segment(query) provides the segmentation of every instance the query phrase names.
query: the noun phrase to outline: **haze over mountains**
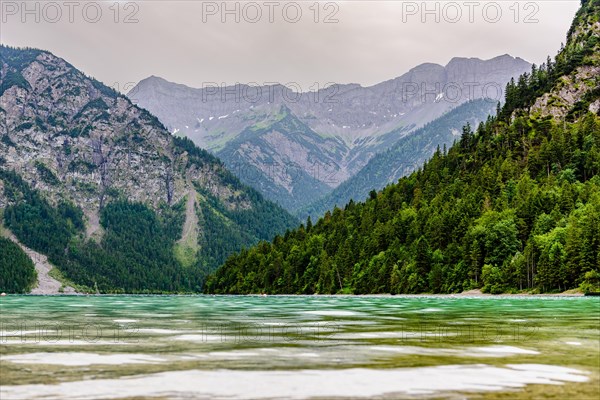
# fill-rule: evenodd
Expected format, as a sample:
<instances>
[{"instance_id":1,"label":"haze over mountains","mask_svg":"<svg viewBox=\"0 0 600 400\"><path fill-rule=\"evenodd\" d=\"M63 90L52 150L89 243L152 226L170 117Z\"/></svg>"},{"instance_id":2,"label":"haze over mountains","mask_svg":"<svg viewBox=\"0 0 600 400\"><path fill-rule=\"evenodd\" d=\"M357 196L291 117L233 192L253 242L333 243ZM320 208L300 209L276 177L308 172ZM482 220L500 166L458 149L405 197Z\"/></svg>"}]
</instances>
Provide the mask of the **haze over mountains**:
<instances>
[{"instance_id":1,"label":"haze over mountains","mask_svg":"<svg viewBox=\"0 0 600 400\"><path fill-rule=\"evenodd\" d=\"M142 81L127 94L135 103L155 114L172 133L189 137L198 145L217 155L240 179L289 210L296 211L330 192L344 181L359 172L376 153L383 152L409 133L469 100L488 98L494 104L502 99L504 88L509 79L531 69L531 65L522 59L504 55L486 61L473 58L454 58L445 66L428 63L417 66L401 76L367 88L356 84L335 84L316 91L297 93L294 84L257 86L237 85L228 87L208 82L204 88L194 89L153 76Z\"/></svg>"}]
</instances>

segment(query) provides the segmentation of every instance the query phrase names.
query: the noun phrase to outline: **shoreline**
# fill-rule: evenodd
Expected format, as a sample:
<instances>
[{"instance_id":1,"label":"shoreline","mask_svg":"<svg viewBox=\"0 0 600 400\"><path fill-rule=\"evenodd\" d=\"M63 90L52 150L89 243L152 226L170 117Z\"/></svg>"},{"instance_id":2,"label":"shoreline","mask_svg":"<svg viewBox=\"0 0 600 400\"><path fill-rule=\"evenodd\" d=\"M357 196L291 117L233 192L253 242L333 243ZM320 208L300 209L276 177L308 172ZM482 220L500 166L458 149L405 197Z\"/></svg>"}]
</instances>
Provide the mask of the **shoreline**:
<instances>
[{"instance_id":1,"label":"shoreline","mask_svg":"<svg viewBox=\"0 0 600 400\"><path fill-rule=\"evenodd\" d=\"M401 298L482 298L490 299L509 298L569 298L590 297L581 292L571 290L559 293L517 293L491 294L483 293L479 290L471 290L460 293L442 294L430 294L426 293L416 294L391 294L387 293L375 294L275 294L221 294L189 293L185 294L171 293L142 294L138 293L92 293L88 294L84 293L63 293L43 294L39 293L17 294L6 293L3 297L22 296L28 296L37 297L41 296L58 297L108 297L112 296L117 297L129 296L150 297L168 297L172 296L189 297L345 297L352 298L356 297L377 298L392 298L396 297Z\"/></svg>"}]
</instances>

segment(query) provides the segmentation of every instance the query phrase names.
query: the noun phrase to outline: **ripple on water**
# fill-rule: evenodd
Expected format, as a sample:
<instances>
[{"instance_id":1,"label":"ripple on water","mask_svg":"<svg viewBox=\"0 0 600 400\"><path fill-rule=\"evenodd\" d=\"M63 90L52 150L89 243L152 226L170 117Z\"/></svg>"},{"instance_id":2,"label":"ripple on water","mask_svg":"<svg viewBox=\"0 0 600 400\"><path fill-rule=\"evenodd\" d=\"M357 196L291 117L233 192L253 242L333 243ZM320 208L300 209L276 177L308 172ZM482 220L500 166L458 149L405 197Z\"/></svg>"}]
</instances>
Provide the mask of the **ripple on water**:
<instances>
[{"instance_id":1,"label":"ripple on water","mask_svg":"<svg viewBox=\"0 0 600 400\"><path fill-rule=\"evenodd\" d=\"M420 331L416 332L412 331L405 331L399 330L397 331L381 331L359 332L338 333L328 336L329 339L342 340L390 339L416 339L428 337L455 336L457 334L453 332L444 332L446 333Z\"/></svg>"},{"instance_id":2,"label":"ripple on water","mask_svg":"<svg viewBox=\"0 0 600 400\"><path fill-rule=\"evenodd\" d=\"M199 334L184 334L186 335L181 335L170 338L174 340L194 342L223 342L226 340L226 336L217 335Z\"/></svg>"},{"instance_id":3,"label":"ripple on water","mask_svg":"<svg viewBox=\"0 0 600 400\"><path fill-rule=\"evenodd\" d=\"M151 318L170 318L174 316L173 314L163 313L145 313L143 314L136 314L139 315L140 317Z\"/></svg>"},{"instance_id":4,"label":"ripple on water","mask_svg":"<svg viewBox=\"0 0 600 400\"><path fill-rule=\"evenodd\" d=\"M498 356L507 355L522 355L520 354L529 355L536 355L540 354L538 351L526 349L521 348L513 346L508 346L494 345L496 346L474 347L469 349L477 353L482 353L492 355L500 355Z\"/></svg>"},{"instance_id":5,"label":"ripple on water","mask_svg":"<svg viewBox=\"0 0 600 400\"><path fill-rule=\"evenodd\" d=\"M0 330L0 339L10 337L19 337L24 336L35 335L39 334L39 330L18 330L18 329L13 331L9 330L3 330L7 328L5 328Z\"/></svg>"},{"instance_id":6,"label":"ripple on water","mask_svg":"<svg viewBox=\"0 0 600 400\"><path fill-rule=\"evenodd\" d=\"M166 335L181 334L185 332L186 331L168 329L156 328L140 328L135 332L140 333L148 333L153 334Z\"/></svg>"},{"instance_id":7,"label":"ripple on water","mask_svg":"<svg viewBox=\"0 0 600 400\"><path fill-rule=\"evenodd\" d=\"M146 364L163 362L163 359L144 354L131 354L127 353L119 354L99 354L95 353L55 352L43 352L39 353L33 353L3 356L3 361L7 361L20 364L40 364L70 366L87 366L97 364L110 365L133 364Z\"/></svg>"},{"instance_id":8,"label":"ripple on water","mask_svg":"<svg viewBox=\"0 0 600 400\"><path fill-rule=\"evenodd\" d=\"M53 385L33 385L1 386L0 391L2 398L36 398L69 400L106 399L155 396L239 400L250 398L257 399L283 398L297 400L307 399L312 397L327 398L340 397L371 398L388 394L401 395L430 395L443 392L468 391L484 392L520 388L528 384L561 384L565 382L585 382L589 379L579 370L549 365L529 364L512 364L501 368L482 364L470 365L450 365L431 367L384 369L298 370L291 371L193 370L134 376L119 379L101 379L86 381L65 382Z\"/></svg>"},{"instance_id":9,"label":"ripple on water","mask_svg":"<svg viewBox=\"0 0 600 400\"><path fill-rule=\"evenodd\" d=\"M357 313L352 311L344 310L312 310L308 311L304 311L301 313L305 314L323 316L349 316L360 315Z\"/></svg>"},{"instance_id":10,"label":"ripple on water","mask_svg":"<svg viewBox=\"0 0 600 400\"><path fill-rule=\"evenodd\" d=\"M252 357L256 357L260 356L260 354L255 352L233 351L226 351L224 352L212 352L208 353L208 356L212 358L225 359L238 359Z\"/></svg>"},{"instance_id":11,"label":"ripple on water","mask_svg":"<svg viewBox=\"0 0 600 400\"><path fill-rule=\"evenodd\" d=\"M493 346L477 347L455 348L436 348L413 346L383 346L370 346L369 349L376 351L410 355L453 356L480 357L504 357L518 355L535 355L540 354L539 352L512 346Z\"/></svg>"}]
</instances>

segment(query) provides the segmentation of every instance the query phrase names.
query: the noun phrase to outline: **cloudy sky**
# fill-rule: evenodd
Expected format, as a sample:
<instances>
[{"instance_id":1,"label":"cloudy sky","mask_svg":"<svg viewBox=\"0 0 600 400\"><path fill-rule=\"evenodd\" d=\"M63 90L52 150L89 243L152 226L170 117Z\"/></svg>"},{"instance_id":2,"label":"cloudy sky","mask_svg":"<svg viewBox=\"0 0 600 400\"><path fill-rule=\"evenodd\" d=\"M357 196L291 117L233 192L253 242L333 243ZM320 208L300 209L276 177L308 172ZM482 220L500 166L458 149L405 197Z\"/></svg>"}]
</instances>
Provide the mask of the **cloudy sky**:
<instances>
[{"instance_id":1,"label":"cloudy sky","mask_svg":"<svg viewBox=\"0 0 600 400\"><path fill-rule=\"evenodd\" d=\"M153 75L195 87L211 82L232 84L241 83L296 82L304 91L332 82L371 85L400 75L420 63L433 62L445 65L453 56L488 58L507 53L537 63L556 53L565 37L580 0L509 1L334 1L330 2L300 1L258 1L254 2L220 1L100 1L74 2L30 1L26 2L1 0L0 5L0 41L7 45L36 47L52 51L88 74L124 92L141 79Z\"/></svg>"}]
</instances>

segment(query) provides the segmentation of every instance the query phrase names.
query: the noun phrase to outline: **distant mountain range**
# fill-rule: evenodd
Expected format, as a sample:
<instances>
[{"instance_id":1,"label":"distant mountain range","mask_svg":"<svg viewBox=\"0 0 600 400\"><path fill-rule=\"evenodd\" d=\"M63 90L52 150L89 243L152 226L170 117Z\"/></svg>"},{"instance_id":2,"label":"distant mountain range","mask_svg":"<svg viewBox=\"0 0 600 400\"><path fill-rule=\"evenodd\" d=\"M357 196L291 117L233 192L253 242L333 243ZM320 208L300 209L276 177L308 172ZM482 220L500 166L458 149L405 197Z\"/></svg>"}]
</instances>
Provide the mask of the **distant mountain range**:
<instances>
[{"instance_id":1,"label":"distant mountain range","mask_svg":"<svg viewBox=\"0 0 600 400\"><path fill-rule=\"evenodd\" d=\"M495 114L497 105L488 99L478 99L460 105L442 116L410 134L403 137L389 149L374 156L369 161L360 171L337 187L331 192L297 212L301 220L305 220L310 215L315 221L328 210L332 210L334 206L343 207L351 200L358 201L364 201L372 190L377 191L420 168L438 149L442 151L461 138L463 127L467 124L474 128L489 116Z\"/></svg>"},{"instance_id":2,"label":"distant mountain range","mask_svg":"<svg viewBox=\"0 0 600 400\"><path fill-rule=\"evenodd\" d=\"M506 84L510 79L530 70L531 65L522 59L504 55L488 60L472 58L454 58L445 66L428 63L417 66L399 77L370 87L363 87L357 84L336 84L315 92L297 93L283 85L261 86L238 85L227 87L207 86L198 90L153 76L143 80L127 94L133 102L155 114L171 133L186 136L222 159L226 166L244 182L291 211L297 211L325 195L361 170L374 155L388 149L404 136L443 115L452 109L468 101L484 98L500 101Z\"/></svg>"}]
</instances>

